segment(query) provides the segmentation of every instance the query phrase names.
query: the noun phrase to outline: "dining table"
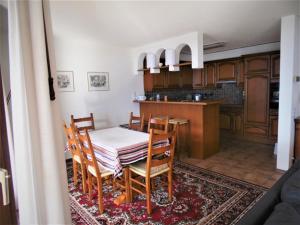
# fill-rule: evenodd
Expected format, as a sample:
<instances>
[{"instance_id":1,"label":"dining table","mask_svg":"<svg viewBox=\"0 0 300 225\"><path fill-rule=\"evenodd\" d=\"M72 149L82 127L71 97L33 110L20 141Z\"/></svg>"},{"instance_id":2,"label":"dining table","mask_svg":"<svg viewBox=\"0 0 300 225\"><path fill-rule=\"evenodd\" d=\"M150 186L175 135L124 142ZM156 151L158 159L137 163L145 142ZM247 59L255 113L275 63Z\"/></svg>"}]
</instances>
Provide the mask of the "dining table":
<instances>
[{"instance_id":1,"label":"dining table","mask_svg":"<svg viewBox=\"0 0 300 225\"><path fill-rule=\"evenodd\" d=\"M147 158L148 151L149 135L148 133L132 130L120 127L113 127L104 129L89 131L90 140L93 146L96 159L107 169L113 172L115 177L121 177L124 172L125 188L126 200L129 201L129 171L128 166L131 164L144 159ZM163 140L152 144L158 147L167 144L169 140Z\"/></svg>"}]
</instances>

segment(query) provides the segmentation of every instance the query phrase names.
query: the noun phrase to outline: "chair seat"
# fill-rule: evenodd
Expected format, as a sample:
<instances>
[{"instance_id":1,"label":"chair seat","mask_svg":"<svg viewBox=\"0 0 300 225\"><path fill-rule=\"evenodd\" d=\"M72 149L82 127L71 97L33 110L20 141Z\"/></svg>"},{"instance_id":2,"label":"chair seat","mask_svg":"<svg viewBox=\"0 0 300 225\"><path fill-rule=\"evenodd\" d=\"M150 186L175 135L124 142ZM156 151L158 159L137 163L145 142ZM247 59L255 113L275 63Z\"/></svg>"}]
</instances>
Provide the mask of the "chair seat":
<instances>
[{"instance_id":1,"label":"chair seat","mask_svg":"<svg viewBox=\"0 0 300 225\"><path fill-rule=\"evenodd\" d=\"M113 172L108 170L99 163L98 162L98 166L101 174L101 177L106 177L114 174L113 173ZM87 169L93 176L97 177L95 168L92 166L88 165Z\"/></svg>"},{"instance_id":2,"label":"chair seat","mask_svg":"<svg viewBox=\"0 0 300 225\"><path fill-rule=\"evenodd\" d=\"M81 164L81 160L79 156L78 155L74 155L73 158L74 160Z\"/></svg>"},{"instance_id":3,"label":"chair seat","mask_svg":"<svg viewBox=\"0 0 300 225\"><path fill-rule=\"evenodd\" d=\"M141 176L146 177L146 161L142 161L140 162L139 162L132 164L129 166L130 170L137 174ZM169 169L168 164L164 164L159 166L153 167L151 168L150 177L154 177L161 174L166 172L170 170Z\"/></svg>"}]
</instances>

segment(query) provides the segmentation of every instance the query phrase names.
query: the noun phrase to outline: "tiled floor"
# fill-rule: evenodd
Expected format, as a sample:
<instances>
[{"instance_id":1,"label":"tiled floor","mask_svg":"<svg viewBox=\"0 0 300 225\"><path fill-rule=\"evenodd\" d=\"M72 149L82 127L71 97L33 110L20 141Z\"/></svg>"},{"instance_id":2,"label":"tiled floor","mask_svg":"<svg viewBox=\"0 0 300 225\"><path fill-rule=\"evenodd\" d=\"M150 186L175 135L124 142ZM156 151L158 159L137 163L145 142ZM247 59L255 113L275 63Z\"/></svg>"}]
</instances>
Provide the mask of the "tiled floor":
<instances>
[{"instance_id":1,"label":"tiled floor","mask_svg":"<svg viewBox=\"0 0 300 225\"><path fill-rule=\"evenodd\" d=\"M273 145L260 144L249 142L237 140L221 138L221 148L220 152L204 160L189 158L185 156L181 156L181 161L191 164L226 175L232 177L252 183L269 188L280 178L283 172L276 169L276 156L273 155Z\"/></svg>"}]
</instances>

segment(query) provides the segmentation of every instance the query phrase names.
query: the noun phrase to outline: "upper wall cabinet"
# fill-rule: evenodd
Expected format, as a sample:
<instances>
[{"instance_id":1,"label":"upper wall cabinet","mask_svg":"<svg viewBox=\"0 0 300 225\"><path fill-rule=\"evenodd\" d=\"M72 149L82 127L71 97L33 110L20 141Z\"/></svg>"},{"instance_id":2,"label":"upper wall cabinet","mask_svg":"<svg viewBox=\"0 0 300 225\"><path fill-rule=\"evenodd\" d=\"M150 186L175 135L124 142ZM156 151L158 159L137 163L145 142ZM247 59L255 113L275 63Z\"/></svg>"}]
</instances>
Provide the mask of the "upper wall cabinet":
<instances>
[{"instance_id":1,"label":"upper wall cabinet","mask_svg":"<svg viewBox=\"0 0 300 225\"><path fill-rule=\"evenodd\" d=\"M280 54L274 54L272 55L271 56L271 80L274 81L278 81L280 76Z\"/></svg>"},{"instance_id":2,"label":"upper wall cabinet","mask_svg":"<svg viewBox=\"0 0 300 225\"><path fill-rule=\"evenodd\" d=\"M180 81L181 71L175 72L171 72L167 70L166 71L166 87L171 89L180 88Z\"/></svg>"},{"instance_id":3,"label":"upper wall cabinet","mask_svg":"<svg viewBox=\"0 0 300 225\"><path fill-rule=\"evenodd\" d=\"M212 87L216 86L216 63L209 63L205 64L204 68L205 74L204 73L205 86L208 87Z\"/></svg>"},{"instance_id":4,"label":"upper wall cabinet","mask_svg":"<svg viewBox=\"0 0 300 225\"><path fill-rule=\"evenodd\" d=\"M192 66L183 66L180 68L181 72L181 87L184 88L192 88L193 86L193 71L191 67Z\"/></svg>"},{"instance_id":5,"label":"upper wall cabinet","mask_svg":"<svg viewBox=\"0 0 300 225\"><path fill-rule=\"evenodd\" d=\"M193 88L195 89L204 87L204 69L193 69Z\"/></svg>"},{"instance_id":6,"label":"upper wall cabinet","mask_svg":"<svg viewBox=\"0 0 300 225\"><path fill-rule=\"evenodd\" d=\"M149 92L153 90L153 77L151 73L150 75L150 70L146 70L145 72L144 70L144 89L145 91L149 91Z\"/></svg>"},{"instance_id":7,"label":"upper wall cabinet","mask_svg":"<svg viewBox=\"0 0 300 225\"><path fill-rule=\"evenodd\" d=\"M217 63L216 66L216 80L217 82L228 81L235 81L236 79L238 68L238 61L236 60L229 60L231 61L226 61Z\"/></svg>"},{"instance_id":8,"label":"upper wall cabinet","mask_svg":"<svg viewBox=\"0 0 300 225\"><path fill-rule=\"evenodd\" d=\"M245 73L251 75L249 74L265 73L265 74L270 72L270 56L268 55L256 55L258 56L246 57L245 60Z\"/></svg>"},{"instance_id":9,"label":"upper wall cabinet","mask_svg":"<svg viewBox=\"0 0 300 225\"><path fill-rule=\"evenodd\" d=\"M153 89L162 89L166 88L166 71L165 69L161 69L159 74L151 74L151 75L153 79Z\"/></svg>"}]
</instances>

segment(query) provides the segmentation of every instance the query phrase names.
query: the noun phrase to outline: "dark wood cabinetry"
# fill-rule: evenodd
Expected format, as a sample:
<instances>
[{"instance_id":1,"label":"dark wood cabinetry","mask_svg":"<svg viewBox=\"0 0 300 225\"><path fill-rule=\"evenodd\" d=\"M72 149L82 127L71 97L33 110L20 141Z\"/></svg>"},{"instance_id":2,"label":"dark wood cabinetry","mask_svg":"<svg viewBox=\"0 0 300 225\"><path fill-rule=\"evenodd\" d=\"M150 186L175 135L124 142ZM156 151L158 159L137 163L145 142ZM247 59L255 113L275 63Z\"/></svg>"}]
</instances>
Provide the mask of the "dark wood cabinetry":
<instances>
[{"instance_id":1,"label":"dark wood cabinetry","mask_svg":"<svg viewBox=\"0 0 300 225\"><path fill-rule=\"evenodd\" d=\"M181 85L179 85L183 88L192 88L193 86L193 68L192 70L191 66L183 66L180 68L181 74L181 83L180 81Z\"/></svg>"},{"instance_id":2,"label":"dark wood cabinetry","mask_svg":"<svg viewBox=\"0 0 300 225\"><path fill-rule=\"evenodd\" d=\"M144 89L145 91L149 91L149 92L153 90L153 77L151 73L150 75L150 70L146 70L145 72L144 70Z\"/></svg>"},{"instance_id":3,"label":"dark wood cabinetry","mask_svg":"<svg viewBox=\"0 0 300 225\"><path fill-rule=\"evenodd\" d=\"M256 75L248 74L245 79L245 90L246 94L245 103L244 108L245 106L245 134L264 136L268 136L269 108L269 79L268 74L254 74Z\"/></svg>"},{"instance_id":4,"label":"dark wood cabinetry","mask_svg":"<svg viewBox=\"0 0 300 225\"><path fill-rule=\"evenodd\" d=\"M254 56L245 58L245 71L246 75L251 75L259 73L263 73L268 74L270 71L270 56L268 55L258 55Z\"/></svg>"},{"instance_id":5,"label":"dark wood cabinetry","mask_svg":"<svg viewBox=\"0 0 300 225\"><path fill-rule=\"evenodd\" d=\"M270 125L269 132L270 132L269 134L270 138L277 139L278 133L278 116L270 116Z\"/></svg>"},{"instance_id":6,"label":"dark wood cabinetry","mask_svg":"<svg viewBox=\"0 0 300 225\"><path fill-rule=\"evenodd\" d=\"M205 86L208 87L214 87L216 84L216 63L208 63L204 65L204 78Z\"/></svg>"},{"instance_id":7,"label":"dark wood cabinetry","mask_svg":"<svg viewBox=\"0 0 300 225\"><path fill-rule=\"evenodd\" d=\"M229 60L231 61L218 62L216 65L216 82L229 81L236 81L237 74L238 70L238 61L236 60Z\"/></svg>"},{"instance_id":8,"label":"dark wood cabinetry","mask_svg":"<svg viewBox=\"0 0 300 225\"><path fill-rule=\"evenodd\" d=\"M295 134L294 149L294 155L296 159L300 159L300 117L299 117L295 119Z\"/></svg>"},{"instance_id":9,"label":"dark wood cabinetry","mask_svg":"<svg viewBox=\"0 0 300 225\"><path fill-rule=\"evenodd\" d=\"M204 87L204 69L193 69L193 88L195 89Z\"/></svg>"},{"instance_id":10,"label":"dark wood cabinetry","mask_svg":"<svg viewBox=\"0 0 300 225\"><path fill-rule=\"evenodd\" d=\"M271 80L274 81L278 81L280 76L280 54L274 54L272 55L271 56Z\"/></svg>"},{"instance_id":11,"label":"dark wood cabinetry","mask_svg":"<svg viewBox=\"0 0 300 225\"><path fill-rule=\"evenodd\" d=\"M165 73L166 77L166 82L165 87L168 88L172 89L179 88L180 88L180 77L181 73L179 71L173 72L167 71L166 69Z\"/></svg>"},{"instance_id":12,"label":"dark wood cabinetry","mask_svg":"<svg viewBox=\"0 0 300 225\"><path fill-rule=\"evenodd\" d=\"M153 89L162 89L166 87L166 70L161 68L160 73L156 74L151 74L153 79Z\"/></svg>"},{"instance_id":13,"label":"dark wood cabinetry","mask_svg":"<svg viewBox=\"0 0 300 225\"><path fill-rule=\"evenodd\" d=\"M242 106L240 107L238 107L222 106L220 110L220 128L229 132L233 134L243 134L243 110Z\"/></svg>"},{"instance_id":14,"label":"dark wood cabinetry","mask_svg":"<svg viewBox=\"0 0 300 225\"><path fill-rule=\"evenodd\" d=\"M237 84L239 87L243 87L244 89L245 70L244 72L244 60L242 59L241 58L238 62L238 67L237 80Z\"/></svg>"}]
</instances>

